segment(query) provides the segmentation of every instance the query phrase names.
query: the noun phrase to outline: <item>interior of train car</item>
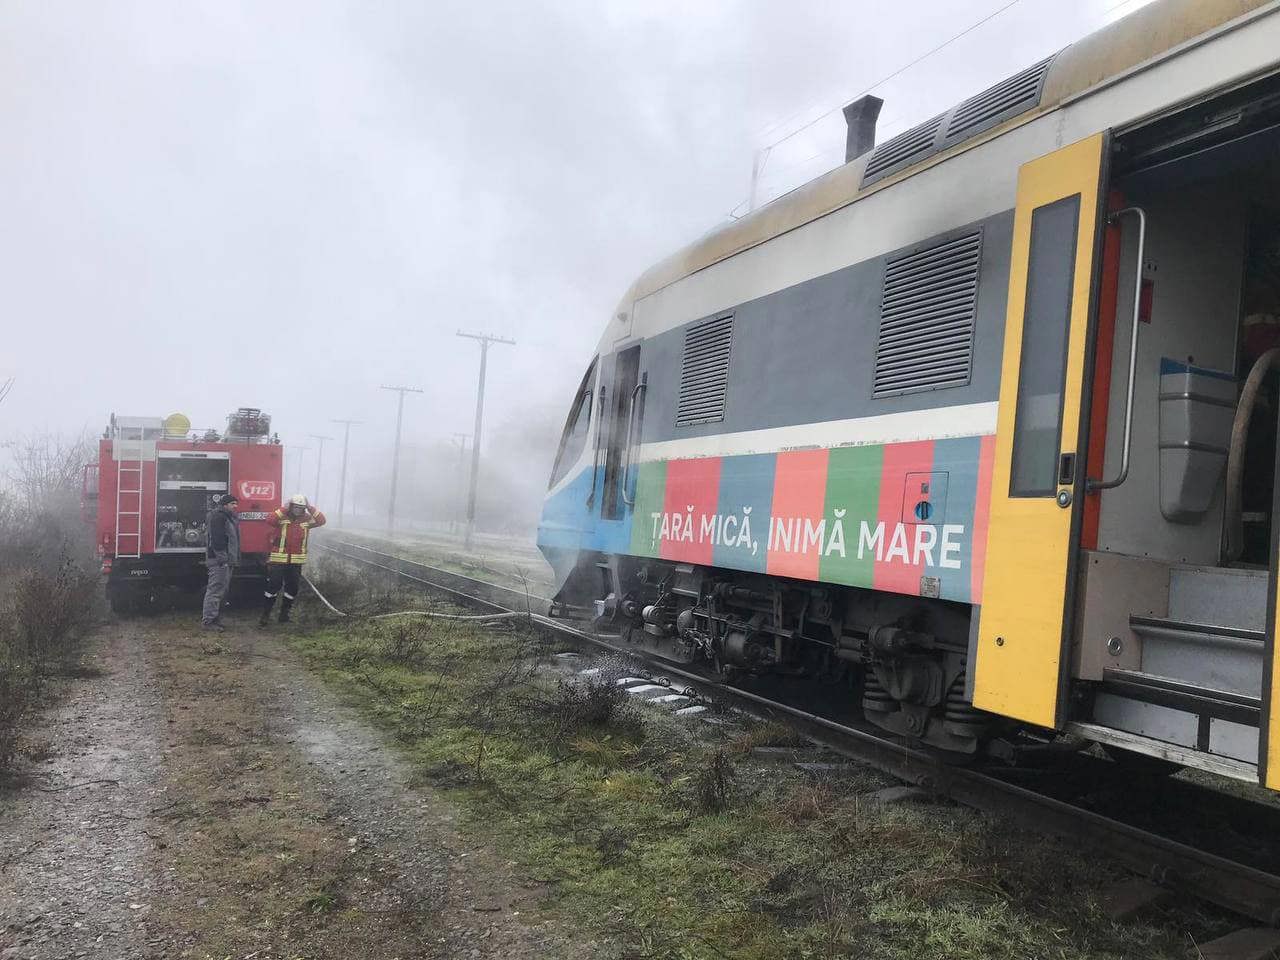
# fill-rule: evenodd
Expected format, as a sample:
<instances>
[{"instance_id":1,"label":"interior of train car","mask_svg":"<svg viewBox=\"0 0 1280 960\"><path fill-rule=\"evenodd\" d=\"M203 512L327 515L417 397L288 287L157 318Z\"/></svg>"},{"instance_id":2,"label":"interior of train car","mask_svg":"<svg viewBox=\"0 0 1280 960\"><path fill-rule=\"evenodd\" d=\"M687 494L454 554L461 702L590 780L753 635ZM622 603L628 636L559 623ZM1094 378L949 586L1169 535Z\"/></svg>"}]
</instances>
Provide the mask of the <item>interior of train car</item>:
<instances>
[{"instance_id":1,"label":"interior of train car","mask_svg":"<svg viewBox=\"0 0 1280 960\"><path fill-rule=\"evenodd\" d=\"M1090 478L1114 477L1124 472L1126 432L1132 435L1124 481L1090 497L1082 529L1072 674L1082 680L1070 709L1078 730L1103 741L1238 777L1256 778L1270 584L1275 558L1276 435L1280 424L1280 163L1280 77L1243 86L1114 135L1110 157L1109 216L1103 247L1093 384ZM1129 376L1133 377L1131 430L1126 431Z\"/></svg>"}]
</instances>

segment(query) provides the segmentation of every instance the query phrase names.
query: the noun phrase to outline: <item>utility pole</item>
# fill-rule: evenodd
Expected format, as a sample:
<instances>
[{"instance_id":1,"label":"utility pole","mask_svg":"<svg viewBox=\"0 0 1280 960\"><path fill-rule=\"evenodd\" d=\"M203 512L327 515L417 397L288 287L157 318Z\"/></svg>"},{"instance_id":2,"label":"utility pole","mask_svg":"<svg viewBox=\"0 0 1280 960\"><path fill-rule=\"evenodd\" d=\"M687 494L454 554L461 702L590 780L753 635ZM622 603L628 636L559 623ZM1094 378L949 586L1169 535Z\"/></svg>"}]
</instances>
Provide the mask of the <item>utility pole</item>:
<instances>
[{"instance_id":1,"label":"utility pole","mask_svg":"<svg viewBox=\"0 0 1280 960\"><path fill-rule=\"evenodd\" d=\"M301 485L302 471L302 466L305 458L305 454L309 447L305 445L285 445L285 452L287 457L291 456L293 452L297 452L297 463L295 469L296 482L294 486L295 491ZM283 493L281 497L282 503L287 497ZM287 482L287 474L285 478Z\"/></svg>"},{"instance_id":2,"label":"utility pole","mask_svg":"<svg viewBox=\"0 0 1280 960\"><path fill-rule=\"evenodd\" d=\"M320 435L309 435L311 439L315 439L319 441L318 454L315 485L313 489L313 502L318 504L320 499L321 474L323 459L323 449L325 441L335 439L331 437Z\"/></svg>"},{"instance_id":3,"label":"utility pole","mask_svg":"<svg viewBox=\"0 0 1280 960\"><path fill-rule=\"evenodd\" d=\"M465 548L470 549L473 536L478 484L479 454L481 443L484 395L487 359L487 351L492 343L515 345L515 341L487 334L466 333L459 330L457 336L479 341L481 346L481 357L474 428L472 435L472 460L467 512L467 525L465 533Z\"/></svg>"},{"instance_id":4,"label":"utility pole","mask_svg":"<svg viewBox=\"0 0 1280 960\"><path fill-rule=\"evenodd\" d=\"M400 386L393 387L383 385L382 389L398 392L398 400L397 417L392 469L387 532L390 537L394 532L394 526L400 447L404 397L406 393L423 393L422 389Z\"/></svg>"},{"instance_id":5,"label":"utility pole","mask_svg":"<svg viewBox=\"0 0 1280 960\"><path fill-rule=\"evenodd\" d=\"M469 434L454 432L452 442L459 447L457 499L456 510L451 528L456 533L458 519L461 515L464 508L466 485L466 454L468 447L468 440L472 439Z\"/></svg>"},{"instance_id":6,"label":"utility pole","mask_svg":"<svg viewBox=\"0 0 1280 960\"><path fill-rule=\"evenodd\" d=\"M334 419L330 422L344 424L344 438L341 470L340 475L340 492L339 496L338 525L340 529L344 527L345 494L347 471L350 427L354 424L358 424L362 421L354 420Z\"/></svg>"}]
</instances>

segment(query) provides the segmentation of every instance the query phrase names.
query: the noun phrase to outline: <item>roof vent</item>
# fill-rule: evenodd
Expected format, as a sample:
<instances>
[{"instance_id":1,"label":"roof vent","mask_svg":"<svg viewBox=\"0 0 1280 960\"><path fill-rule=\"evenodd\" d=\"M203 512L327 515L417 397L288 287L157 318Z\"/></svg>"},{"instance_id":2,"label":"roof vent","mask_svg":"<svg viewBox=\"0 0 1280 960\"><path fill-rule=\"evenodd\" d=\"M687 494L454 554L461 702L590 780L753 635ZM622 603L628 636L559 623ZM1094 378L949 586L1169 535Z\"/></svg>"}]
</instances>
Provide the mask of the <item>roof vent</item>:
<instances>
[{"instance_id":1,"label":"roof vent","mask_svg":"<svg viewBox=\"0 0 1280 960\"><path fill-rule=\"evenodd\" d=\"M875 149L865 169L862 185L866 185L929 155L934 150L938 132L945 114L935 117L887 141Z\"/></svg>"},{"instance_id":2,"label":"roof vent","mask_svg":"<svg viewBox=\"0 0 1280 960\"><path fill-rule=\"evenodd\" d=\"M982 231L976 230L887 262L872 395L876 398L963 385L970 379L975 313L981 254Z\"/></svg>"},{"instance_id":3,"label":"roof vent","mask_svg":"<svg viewBox=\"0 0 1280 960\"><path fill-rule=\"evenodd\" d=\"M846 151L845 162L847 163L863 155L874 148L877 120L884 102L881 98L870 95L866 95L845 106L843 110L847 125Z\"/></svg>"},{"instance_id":4,"label":"roof vent","mask_svg":"<svg viewBox=\"0 0 1280 960\"><path fill-rule=\"evenodd\" d=\"M1050 57L966 100L953 110L944 137L944 144L949 145L990 128L1005 120L1031 109L1039 103L1045 77L1054 57Z\"/></svg>"},{"instance_id":5,"label":"roof vent","mask_svg":"<svg viewBox=\"0 0 1280 960\"><path fill-rule=\"evenodd\" d=\"M732 335L733 315L692 324L686 331L676 418L676 426L687 426L704 423L718 422L724 419Z\"/></svg>"}]
</instances>

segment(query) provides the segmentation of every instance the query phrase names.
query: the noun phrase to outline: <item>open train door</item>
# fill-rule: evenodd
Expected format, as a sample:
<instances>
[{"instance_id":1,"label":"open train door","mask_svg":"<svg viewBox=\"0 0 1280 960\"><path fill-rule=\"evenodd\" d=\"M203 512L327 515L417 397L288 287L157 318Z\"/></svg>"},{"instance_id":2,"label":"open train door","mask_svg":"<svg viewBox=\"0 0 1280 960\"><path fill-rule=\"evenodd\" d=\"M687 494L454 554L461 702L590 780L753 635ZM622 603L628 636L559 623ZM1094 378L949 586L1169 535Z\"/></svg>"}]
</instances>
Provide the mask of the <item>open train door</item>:
<instances>
[{"instance_id":1,"label":"open train door","mask_svg":"<svg viewBox=\"0 0 1280 960\"><path fill-rule=\"evenodd\" d=\"M1085 456L1089 405L1082 402L1091 386L1096 265L1100 254L1110 135L1103 132L1023 165L1019 170L982 607L980 613L973 701L978 708L1045 727L1058 727L1063 720L1075 576L1085 496Z\"/></svg>"}]
</instances>

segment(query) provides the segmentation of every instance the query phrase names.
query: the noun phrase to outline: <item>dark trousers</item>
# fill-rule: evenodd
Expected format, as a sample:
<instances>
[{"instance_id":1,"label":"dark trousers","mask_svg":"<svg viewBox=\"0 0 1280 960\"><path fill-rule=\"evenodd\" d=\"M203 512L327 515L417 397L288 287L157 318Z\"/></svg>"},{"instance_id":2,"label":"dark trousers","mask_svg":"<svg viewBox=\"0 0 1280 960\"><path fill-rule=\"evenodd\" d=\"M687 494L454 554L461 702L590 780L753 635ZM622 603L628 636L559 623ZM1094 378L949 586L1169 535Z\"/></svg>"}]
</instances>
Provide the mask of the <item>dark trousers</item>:
<instances>
[{"instance_id":1,"label":"dark trousers","mask_svg":"<svg viewBox=\"0 0 1280 960\"><path fill-rule=\"evenodd\" d=\"M264 598L264 616L270 613L278 594L283 594L281 602L281 616L286 616L298 594L302 565L296 564L268 563L267 568L267 583Z\"/></svg>"}]
</instances>

